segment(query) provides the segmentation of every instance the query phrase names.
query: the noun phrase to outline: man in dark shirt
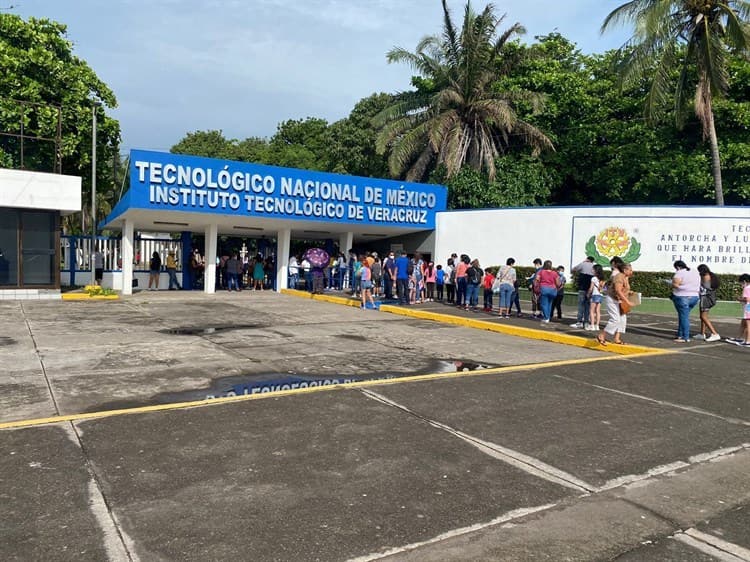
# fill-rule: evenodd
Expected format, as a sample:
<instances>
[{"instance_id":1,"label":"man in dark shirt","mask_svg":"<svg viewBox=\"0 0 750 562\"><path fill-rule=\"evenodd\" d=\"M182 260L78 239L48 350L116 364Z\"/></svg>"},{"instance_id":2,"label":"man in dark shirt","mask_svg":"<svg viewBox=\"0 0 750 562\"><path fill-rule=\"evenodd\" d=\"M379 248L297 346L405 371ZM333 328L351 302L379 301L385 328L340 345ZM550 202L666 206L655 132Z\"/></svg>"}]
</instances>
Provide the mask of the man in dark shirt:
<instances>
[{"instance_id":1,"label":"man in dark shirt","mask_svg":"<svg viewBox=\"0 0 750 562\"><path fill-rule=\"evenodd\" d=\"M572 268L573 273L576 275L578 294L578 300L577 321L570 327L577 328L589 328L590 320L590 298L588 294L594 272L593 268L595 260L593 256L588 256L584 261Z\"/></svg>"},{"instance_id":2,"label":"man in dark shirt","mask_svg":"<svg viewBox=\"0 0 750 562\"><path fill-rule=\"evenodd\" d=\"M393 299L393 286L396 278L395 257L394 252L390 252L384 261L383 266L383 278L385 294L385 299Z\"/></svg>"},{"instance_id":3,"label":"man in dark shirt","mask_svg":"<svg viewBox=\"0 0 750 562\"><path fill-rule=\"evenodd\" d=\"M410 263L405 250L402 250L400 257L395 260L397 291L399 302L399 304L404 305L409 303L409 299L408 278L409 278L408 271Z\"/></svg>"}]
</instances>

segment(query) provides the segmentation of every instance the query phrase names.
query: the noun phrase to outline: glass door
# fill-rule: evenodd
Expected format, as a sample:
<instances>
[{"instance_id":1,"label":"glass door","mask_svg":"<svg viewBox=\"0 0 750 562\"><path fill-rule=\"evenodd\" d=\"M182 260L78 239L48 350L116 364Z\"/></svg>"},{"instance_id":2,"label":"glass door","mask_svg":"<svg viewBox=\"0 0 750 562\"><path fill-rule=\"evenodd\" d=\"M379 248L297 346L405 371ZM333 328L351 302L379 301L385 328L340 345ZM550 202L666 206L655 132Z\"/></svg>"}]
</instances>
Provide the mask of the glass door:
<instances>
[{"instance_id":1,"label":"glass door","mask_svg":"<svg viewBox=\"0 0 750 562\"><path fill-rule=\"evenodd\" d=\"M18 211L11 209L0 209L0 288L14 287L18 287L18 224L19 216Z\"/></svg>"},{"instance_id":2,"label":"glass door","mask_svg":"<svg viewBox=\"0 0 750 562\"><path fill-rule=\"evenodd\" d=\"M59 267L56 263L57 223L57 213L24 211L21 214L22 282L23 286L55 286Z\"/></svg>"}]
</instances>

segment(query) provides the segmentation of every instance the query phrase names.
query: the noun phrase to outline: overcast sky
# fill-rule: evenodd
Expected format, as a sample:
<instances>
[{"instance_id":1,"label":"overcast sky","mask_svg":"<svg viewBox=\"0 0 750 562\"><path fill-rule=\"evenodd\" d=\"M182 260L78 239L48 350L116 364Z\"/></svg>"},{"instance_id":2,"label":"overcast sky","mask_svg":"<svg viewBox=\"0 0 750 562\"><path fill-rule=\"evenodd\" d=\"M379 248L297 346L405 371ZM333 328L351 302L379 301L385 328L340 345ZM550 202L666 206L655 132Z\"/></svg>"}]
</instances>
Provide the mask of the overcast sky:
<instances>
[{"instance_id":1,"label":"overcast sky","mask_svg":"<svg viewBox=\"0 0 750 562\"><path fill-rule=\"evenodd\" d=\"M167 150L188 132L220 128L228 138L270 137L280 121L312 116L332 122L347 116L357 101L376 92L396 92L409 89L410 69L403 65L388 65L384 54L395 45L413 51L421 37L440 32L442 20L441 0L0 0L0 10L12 5L11 12L25 17L46 17L66 24L75 54L87 62L116 95L119 107L111 113L121 122L124 151L131 148ZM575 42L585 53L598 53L621 46L627 35L625 28L602 36L598 32L605 15L625 0L499 0L494 3L498 14L508 14L501 30L518 21L528 29L524 41L533 43L534 37L556 31ZM465 0L449 0L455 23L461 23ZM487 2L474 0L471 5L479 11Z\"/></svg>"}]
</instances>

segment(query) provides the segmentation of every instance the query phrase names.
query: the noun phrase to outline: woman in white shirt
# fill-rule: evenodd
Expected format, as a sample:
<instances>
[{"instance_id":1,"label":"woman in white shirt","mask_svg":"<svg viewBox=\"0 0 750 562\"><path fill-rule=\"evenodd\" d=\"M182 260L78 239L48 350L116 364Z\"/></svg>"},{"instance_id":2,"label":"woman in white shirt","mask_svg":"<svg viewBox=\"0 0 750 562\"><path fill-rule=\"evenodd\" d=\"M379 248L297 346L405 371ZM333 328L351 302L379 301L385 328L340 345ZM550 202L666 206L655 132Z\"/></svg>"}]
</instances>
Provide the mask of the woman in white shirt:
<instances>
[{"instance_id":1,"label":"woman in white shirt","mask_svg":"<svg viewBox=\"0 0 750 562\"><path fill-rule=\"evenodd\" d=\"M677 337L673 340L677 343L685 343L690 341L690 311L698 304L700 291L701 280L699 272L695 269L691 270L682 260L676 260L673 265L676 271L672 281L672 300L678 315L678 328Z\"/></svg>"}]
</instances>

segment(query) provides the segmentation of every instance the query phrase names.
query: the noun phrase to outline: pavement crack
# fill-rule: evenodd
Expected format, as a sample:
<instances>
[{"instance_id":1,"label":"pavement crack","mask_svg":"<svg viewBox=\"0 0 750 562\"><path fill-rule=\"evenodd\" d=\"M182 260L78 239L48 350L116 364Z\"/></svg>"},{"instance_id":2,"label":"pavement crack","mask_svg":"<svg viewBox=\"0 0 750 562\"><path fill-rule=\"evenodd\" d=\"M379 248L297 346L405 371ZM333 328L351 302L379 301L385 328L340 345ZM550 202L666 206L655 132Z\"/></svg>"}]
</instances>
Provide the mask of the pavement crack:
<instances>
[{"instance_id":1,"label":"pavement crack","mask_svg":"<svg viewBox=\"0 0 750 562\"><path fill-rule=\"evenodd\" d=\"M60 416L60 410L55 396L53 392L49 378L46 369L43 358L40 352L32 329L25 309L22 301L20 306L25 324L34 348L34 352L36 355L40 365L46 386L53 405L55 415Z\"/></svg>"},{"instance_id":2,"label":"pavement crack","mask_svg":"<svg viewBox=\"0 0 750 562\"><path fill-rule=\"evenodd\" d=\"M494 458L519 469L527 473L567 488L573 489L585 495L595 492L596 487L579 479L572 475L535 458L497 444L488 442L463 432L448 425L423 415L382 395L367 389L359 389L363 394L372 399L397 409L448 433L462 440L478 449L482 452Z\"/></svg>"},{"instance_id":3,"label":"pavement crack","mask_svg":"<svg viewBox=\"0 0 750 562\"><path fill-rule=\"evenodd\" d=\"M111 504L104 492L100 478L95 469L76 425L71 421L63 426L73 441L76 442L81 452L85 467L90 479L89 488L89 509L100 528L103 534L103 541L109 559L115 562L125 561L130 562L138 562L139 558L128 547L128 543L133 543L122 530L112 509Z\"/></svg>"},{"instance_id":4,"label":"pavement crack","mask_svg":"<svg viewBox=\"0 0 750 562\"><path fill-rule=\"evenodd\" d=\"M672 408L719 419L730 424L745 426L750 426L750 421L724 416L699 408L687 405L661 400L638 394L624 391L580 380L570 377L562 375L552 375L553 377L605 391L637 399Z\"/></svg>"}]
</instances>

